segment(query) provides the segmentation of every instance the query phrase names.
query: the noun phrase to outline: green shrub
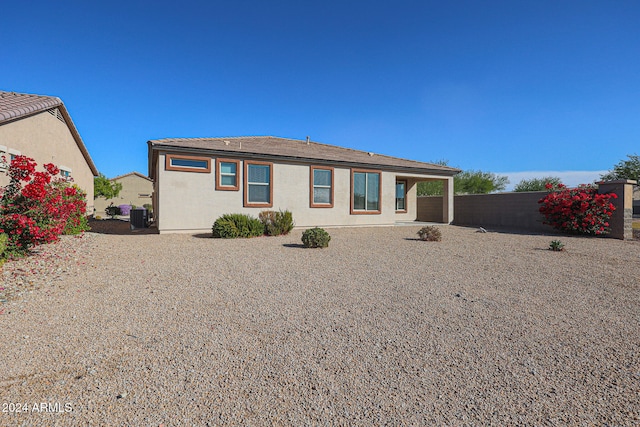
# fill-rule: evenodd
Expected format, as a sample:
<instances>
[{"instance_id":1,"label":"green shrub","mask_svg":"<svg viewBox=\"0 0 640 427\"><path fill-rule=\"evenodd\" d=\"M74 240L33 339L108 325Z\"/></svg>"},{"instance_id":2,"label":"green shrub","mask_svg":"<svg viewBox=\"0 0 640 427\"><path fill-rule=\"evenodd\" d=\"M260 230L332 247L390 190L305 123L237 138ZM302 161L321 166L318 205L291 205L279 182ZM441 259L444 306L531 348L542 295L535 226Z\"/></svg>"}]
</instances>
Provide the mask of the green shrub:
<instances>
[{"instance_id":1,"label":"green shrub","mask_svg":"<svg viewBox=\"0 0 640 427\"><path fill-rule=\"evenodd\" d=\"M8 238L7 234L1 233L0 236L0 262L5 256L5 251L6 251L9 238Z\"/></svg>"},{"instance_id":2,"label":"green shrub","mask_svg":"<svg viewBox=\"0 0 640 427\"><path fill-rule=\"evenodd\" d=\"M248 215L240 214L225 214L217 219L212 226L212 233L213 237L222 238L244 238L260 236L264 234L264 225L257 219Z\"/></svg>"},{"instance_id":3,"label":"green shrub","mask_svg":"<svg viewBox=\"0 0 640 427\"><path fill-rule=\"evenodd\" d=\"M441 241L442 238L440 229L434 226L427 226L420 229L417 233L419 236L420 240L427 241Z\"/></svg>"},{"instance_id":4,"label":"green shrub","mask_svg":"<svg viewBox=\"0 0 640 427\"><path fill-rule=\"evenodd\" d=\"M565 245L559 240L554 240L552 241L551 241L549 246L549 250L556 251L564 251L564 247Z\"/></svg>"},{"instance_id":5,"label":"green shrub","mask_svg":"<svg viewBox=\"0 0 640 427\"><path fill-rule=\"evenodd\" d=\"M70 218L67 222L64 229L63 234L68 235L77 235L90 230L88 222L88 218L83 215L82 216L78 216L74 218Z\"/></svg>"},{"instance_id":6,"label":"green shrub","mask_svg":"<svg viewBox=\"0 0 640 427\"><path fill-rule=\"evenodd\" d=\"M302 236L302 241L304 246L308 248L321 248L328 247L329 242L331 238L329 234L325 230L321 228L316 227L314 228L305 230Z\"/></svg>"},{"instance_id":7,"label":"green shrub","mask_svg":"<svg viewBox=\"0 0 640 427\"><path fill-rule=\"evenodd\" d=\"M271 236L286 235L293 229L294 223L291 212L287 210L283 211L264 211L259 214L259 219L264 226L265 234Z\"/></svg>"},{"instance_id":8,"label":"green shrub","mask_svg":"<svg viewBox=\"0 0 640 427\"><path fill-rule=\"evenodd\" d=\"M121 215L121 210L119 206L116 206L112 205L105 208L105 213L111 217L113 220L115 216L120 215Z\"/></svg>"},{"instance_id":9,"label":"green shrub","mask_svg":"<svg viewBox=\"0 0 640 427\"><path fill-rule=\"evenodd\" d=\"M148 212L152 212L153 210L152 204L143 204L143 208L145 208Z\"/></svg>"}]
</instances>

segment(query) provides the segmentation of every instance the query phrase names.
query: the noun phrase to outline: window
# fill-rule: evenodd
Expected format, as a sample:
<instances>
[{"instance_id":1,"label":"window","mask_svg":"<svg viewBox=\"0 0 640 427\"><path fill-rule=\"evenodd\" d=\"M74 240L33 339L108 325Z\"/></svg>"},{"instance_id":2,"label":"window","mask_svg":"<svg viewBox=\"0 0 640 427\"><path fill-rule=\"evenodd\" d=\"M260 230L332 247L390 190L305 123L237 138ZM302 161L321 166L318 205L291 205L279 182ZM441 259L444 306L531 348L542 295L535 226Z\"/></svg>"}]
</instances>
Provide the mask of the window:
<instances>
[{"instance_id":1,"label":"window","mask_svg":"<svg viewBox=\"0 0 640 427\"><path fill-rule=\"evenodd\" d=\"M60 169L60 176L66 180L69 180L71 175L70 171L68 170Z\"/></svg>"},{"instance_id":2,"label":"window","mask_svg":"<svg viewBox=\"0 0 640 427\"><path fill-rule=\"evenodd\" d=\"M216 190L222 190L235 191L239 190L239 181L238 176L239 164L239 160L231 160L218 158L216 161Z\"/></svg>"},{"instance_id":3,"label":"window","mask_svg":"<svg viewBox=\"0 0 640 427\"><path fill-rule=\"evenodd\" d=\"M351 214L381 214L381 173L377 171L361 170L352 169L351 182L352 197L351 204Z\"/></svg>"},{"instance_id":4,"label":"window","mask_svg":"<svg viewBox=\"0 0 640 427\"><path fill-rule=\"evenodd\" d=\"M244 207L272 207L273 203L273 189L272 185L273 173L273 163L245 161L244 180Z\"/></svg>"},{"instance_id":5,"label":"window","mask_svg":"<svg viewBox=\"0 0 640 427\"><path fill-rule=\"evenodd\" d=\"M5 146L0 145L0 169L7 169L11 160L9 156L7 156L7 147Z\"/></svg>"},{"instance_id":6,"label":"window","mask_svg":"<svg viewBox=\"0 0 640 427\"><path fill-rule=\"evenodd\" d=\"M166 157L165 170L205 173L210 173L211 169L211 159L205 157L201 157L167 154Z\"/></svg>"},{"instance_id":7,"label":"window","mask_svg":"<svg viewBox=\"0 0 640 427\"><path fill-rule=\"evenodd\" d=\"M334 172L333 168L324 168L311 166L310 171L310 207L314 208L319 207L326 207L330 208L333 207L333 178Z\"/></svg>"},{"instance_id":8,"label":"window","mask_svg":"<svg viewBox=\"0 0 640 427\"><path fill-rule=\"evenodd\" d=\"M396 212L407 212L406 197L407 181L403 180L397 180L396 183Z\"/></svg>"},{"instance_id":9,"label":"window","mask_svg":"<svg viewBox=\"0 0 640 427\"><path fill-rule=\"evenodd\" d=\"M17 156L21 155L21 152L17 150L9 148L8 151L9 156L7 160L8 162L9 163L14 160Z\"/></svg>"}]
</instances>

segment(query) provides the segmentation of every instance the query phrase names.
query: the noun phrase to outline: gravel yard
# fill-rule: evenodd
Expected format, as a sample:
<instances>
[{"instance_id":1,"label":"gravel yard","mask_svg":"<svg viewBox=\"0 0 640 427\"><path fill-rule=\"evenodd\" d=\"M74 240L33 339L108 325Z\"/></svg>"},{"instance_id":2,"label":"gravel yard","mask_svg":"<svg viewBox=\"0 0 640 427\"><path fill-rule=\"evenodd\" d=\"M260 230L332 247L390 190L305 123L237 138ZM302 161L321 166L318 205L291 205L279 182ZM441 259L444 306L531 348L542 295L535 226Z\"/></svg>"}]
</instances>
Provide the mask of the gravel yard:
<instances>
[{"instance_id":1,"label":"gravel yard","mask_svg":"<svg viewBox=\"0 0 640 427\"><path fill-rule=\"evenodd\" d=\"M305 249L300 246L301 229L288 236L237 240L210 239L203 236L118 233L90 233L41 248L33 258L5 264L0 307L0 384L0 426L52 426L359 425L605 425L628 426L640 424L640 241L499 233L477 233L475 229L442 225L443 242L415 241L418 226L398 227L328 229L332 237L329 249ZM567 245L564 252L547 251L550 240L559 238Z\"/></svg>"}]
</instances>

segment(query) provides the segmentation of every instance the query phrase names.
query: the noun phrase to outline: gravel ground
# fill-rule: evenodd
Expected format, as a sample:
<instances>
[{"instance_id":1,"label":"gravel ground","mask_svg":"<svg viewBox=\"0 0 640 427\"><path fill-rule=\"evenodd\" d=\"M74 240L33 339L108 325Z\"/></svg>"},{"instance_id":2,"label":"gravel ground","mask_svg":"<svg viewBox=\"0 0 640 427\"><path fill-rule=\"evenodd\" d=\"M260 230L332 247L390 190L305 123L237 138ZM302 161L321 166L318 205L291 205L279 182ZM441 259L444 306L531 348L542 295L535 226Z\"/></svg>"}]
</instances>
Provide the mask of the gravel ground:
<instances>
[{"instance_id":1,"label":"gravel ground","mask_svg":"<svg viewBox=\"0 0 640 427\"><path fill-rule=\"evenodd\" d=\"M300 229L288 236L239 240L210 239L203 236L119 233L90 233L39 249L38 255L5 265L0 320L0 383L0 425L51 426L360 425L593 425L628 426L640 424L640 242L597 238L559 237L567 245L564 253L545 250L556 236L477 232L473 229L442 225L443 242L415 241L417 227L330 229L330 248L310 250L300 247Z\"/></svg>"}]
</instances>

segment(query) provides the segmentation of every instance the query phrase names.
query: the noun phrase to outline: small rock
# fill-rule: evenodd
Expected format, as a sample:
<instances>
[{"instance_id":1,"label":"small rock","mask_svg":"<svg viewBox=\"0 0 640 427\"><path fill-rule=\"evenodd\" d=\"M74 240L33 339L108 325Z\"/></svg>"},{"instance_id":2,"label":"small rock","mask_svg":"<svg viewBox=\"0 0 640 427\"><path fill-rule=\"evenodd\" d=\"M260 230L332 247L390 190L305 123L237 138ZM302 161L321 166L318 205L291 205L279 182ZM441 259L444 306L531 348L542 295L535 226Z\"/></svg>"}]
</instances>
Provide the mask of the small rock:
<instances>
[{"instance_id":1,"label":"small rock","mask_svg":"<svg viewBox=\"0 0 640 427\"><path fill-rule=\"evenodd\" d=\"M124 392L120 393L117 397L117 399L121 399L126 397L128 394L127 392Z\"/></svg>"}]
</instances>

